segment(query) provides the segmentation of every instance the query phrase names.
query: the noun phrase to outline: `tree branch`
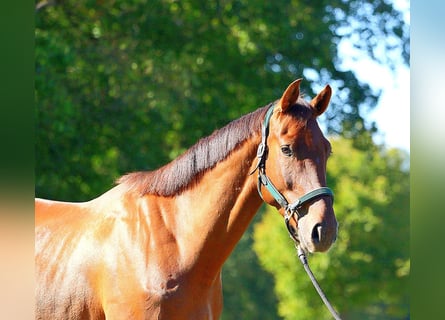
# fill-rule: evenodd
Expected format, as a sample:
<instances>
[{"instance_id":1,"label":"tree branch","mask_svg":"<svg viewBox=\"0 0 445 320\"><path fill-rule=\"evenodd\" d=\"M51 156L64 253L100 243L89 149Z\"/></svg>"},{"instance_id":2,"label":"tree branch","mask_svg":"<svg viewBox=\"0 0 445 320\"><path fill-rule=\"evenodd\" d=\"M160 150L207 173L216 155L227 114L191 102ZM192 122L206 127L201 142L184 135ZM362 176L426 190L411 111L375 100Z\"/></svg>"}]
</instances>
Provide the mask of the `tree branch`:
<instances>
[{"instance_id":1,"label":"tree branch","mask_svg":"<svg viewBox=\"0 0 445 320\"><path fill-rule=\"evenodd\" d=\"M56 5L56 1L54 0L42 0L36 4L35 10L36 12L46 7Z\"/></svg>"}]
</instances>

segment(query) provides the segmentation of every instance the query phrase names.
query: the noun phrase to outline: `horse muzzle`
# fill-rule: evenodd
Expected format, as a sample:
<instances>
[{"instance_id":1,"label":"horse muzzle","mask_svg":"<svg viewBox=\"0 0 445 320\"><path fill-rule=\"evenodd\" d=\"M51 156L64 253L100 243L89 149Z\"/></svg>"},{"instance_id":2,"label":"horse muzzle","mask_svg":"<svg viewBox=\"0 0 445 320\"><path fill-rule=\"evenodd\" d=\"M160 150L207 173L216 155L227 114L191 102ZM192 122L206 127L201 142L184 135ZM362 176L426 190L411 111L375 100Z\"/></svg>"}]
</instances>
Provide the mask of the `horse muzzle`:
<instances>
[{"instance_id":1,"label":"horse muzzle","mask_svg":"<svg viewBox=\"0 0 445 320\"><path fill-rule=\"evenodd\" d=\"M335 241L337 237L337 233L338 225L334 213L332 205L333 197L324 197L324 195L318 195L316 199L312 199L310 204L299 206L298 210L286 210L284 215L286 226L291 238L297 243L298 243L305 252L323 252L328 250Z\"/></svg>"}]
</instances>

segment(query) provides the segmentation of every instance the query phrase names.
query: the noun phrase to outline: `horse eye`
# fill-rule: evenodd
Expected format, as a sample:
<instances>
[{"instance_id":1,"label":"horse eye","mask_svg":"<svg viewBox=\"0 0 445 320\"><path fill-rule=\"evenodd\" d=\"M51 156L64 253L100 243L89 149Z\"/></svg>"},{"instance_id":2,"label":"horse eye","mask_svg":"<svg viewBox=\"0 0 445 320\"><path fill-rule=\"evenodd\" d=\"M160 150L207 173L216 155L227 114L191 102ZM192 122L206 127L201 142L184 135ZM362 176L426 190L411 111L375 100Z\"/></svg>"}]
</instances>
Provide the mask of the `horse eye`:
<instances>
[{"instance_id":1,"label":"horse eye","mask_svg":"<svg viewBox=\"0 0 445 320\"><path fill-rule=\"evenodd\" d=\"M292 150L289 145L284 145L282 146L281 147L281 151L284 155L289 157L292 156L293 153Z\"/></svg>"}]
</instances>

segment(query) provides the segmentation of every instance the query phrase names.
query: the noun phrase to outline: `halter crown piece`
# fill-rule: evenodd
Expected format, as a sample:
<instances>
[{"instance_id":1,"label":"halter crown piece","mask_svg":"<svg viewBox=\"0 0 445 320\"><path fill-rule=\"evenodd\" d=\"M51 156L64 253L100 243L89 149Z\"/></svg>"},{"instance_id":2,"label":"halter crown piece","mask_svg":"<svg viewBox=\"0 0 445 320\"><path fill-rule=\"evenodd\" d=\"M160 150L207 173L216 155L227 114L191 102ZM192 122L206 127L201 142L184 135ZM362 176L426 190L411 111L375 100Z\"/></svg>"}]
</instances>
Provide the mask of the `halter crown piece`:
<instances>
[{"instance_id":1,"label":"halter crown piece","mask_svg":"<svg viewBox=\"0 0 445 320\"><path fill-rule=\"evenodd\" d=\"M304 205L321 197L327 196L331 197L333 202L333 193L331 189L327 187L321 187L313 190L307 193L293 203L289 203L287 200L277 189L266 174L266 162L268 155L267 139L269 132L269 123L273 113L275 105L273 102L266 113L262 128L262 139L257 151L258 162L256 168L250 173L253 174L258 168L258 182L257 186L260 197L264 200L261 190L261 186L265 187L273 197L279 205L285 209L285 215L284 215L286 226L292 239L297 243L300 242L292 230L289 223L290 219L295 215L297 220L303 216L301 210Z\"/></svg>"}]
</instances>

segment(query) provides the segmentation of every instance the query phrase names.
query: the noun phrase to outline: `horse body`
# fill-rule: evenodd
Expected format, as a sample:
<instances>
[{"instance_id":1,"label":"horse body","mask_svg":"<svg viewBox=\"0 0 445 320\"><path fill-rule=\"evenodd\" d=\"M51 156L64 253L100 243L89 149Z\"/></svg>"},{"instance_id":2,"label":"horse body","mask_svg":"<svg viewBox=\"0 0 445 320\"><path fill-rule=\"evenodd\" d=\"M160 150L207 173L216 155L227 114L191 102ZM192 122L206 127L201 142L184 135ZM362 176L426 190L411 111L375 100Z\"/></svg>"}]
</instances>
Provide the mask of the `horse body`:
<instances>
[{"instance_id":1,"label":"horse body","mask_svg":"<svg viewBox=\"0 0 445 320\"><path fill-rule=\"evenodd\" d=\"M118 185L96 199L82 203L70 203L36 199L36 319L217 319L222 310L221 268L262 203L257 191L256 176L249 174L256 169L256 149L261 140L260 124L266 109L257 111L238 125L246 133L237 140L232 139L232 127L214 134L207 140L193 148L185 155L154 173L138 173L124 176ZM308 152L300 152L301 159L293 159L300 177L294 178L288 162L278 170L269 167L268 172L286 196L291 199L303 194L315 186L325 185L326 146L317 126L304 143L310 147ZM307 208L309 214L293 223L294 230L308 228L307 235L299 231L306 251L325 251L335 239L336 225L331 199L319 199ZM271 131L278 132L270 137L272 143L301 133L313 124L306 123L303 129L296 132L288 117L279 122L280 113L277 113ZM280 101L283 115L287 100L298 101L298 84L294 83L288 88ZM170 188L171 178L183 176L187 166L192 166L190 179ZM214 147L218 137L229 147L222 156L215 156L219 151ZM279 151L270 147L270 161L279 161ZM264 191L264 201L278 207L274 199ZM146 190L147 185L161 185L157 190ZM282 177L283 172L293 177L291 182ZM170 177L169 182L164 187L161 180ZM243 128L248 123L253 127ZM293 189L287 190L290 183Z\"/></svg>"},{"instance_id":2,"label":"horse body","mask_svg":"<svg viewBox=\"0 0 445 320\"><path fill-rule=\"evenodd\" d=\"M84 203L67 203L36 199L36 273L40 275L36 286L43 291L37 293L37 311L41 319L66 319L68 313L72 319L90 318L125 319L216 319L222 308L222 299L220 273L222 265L236 244L262 202L255 193L255 179L248 176L252 165L237 166L238 170L228 167L235 157L238 164L254 156L246 157L246 147L254 144L244 143L245 147L235 151L228 159L204 175L201 182L177 197L139 196L121 184L94 200ZM227 186L236 189L236 193L226 192ZM240 176L244 176L249 182L241 183ZM203 186L212 185L212 192ZM256 153L252 147L248 153Z\"/></svg>"}]
</instances>

